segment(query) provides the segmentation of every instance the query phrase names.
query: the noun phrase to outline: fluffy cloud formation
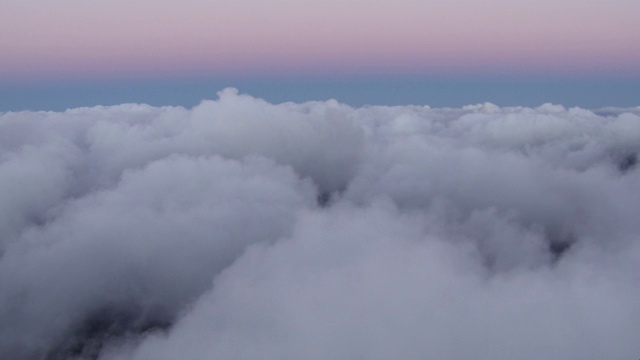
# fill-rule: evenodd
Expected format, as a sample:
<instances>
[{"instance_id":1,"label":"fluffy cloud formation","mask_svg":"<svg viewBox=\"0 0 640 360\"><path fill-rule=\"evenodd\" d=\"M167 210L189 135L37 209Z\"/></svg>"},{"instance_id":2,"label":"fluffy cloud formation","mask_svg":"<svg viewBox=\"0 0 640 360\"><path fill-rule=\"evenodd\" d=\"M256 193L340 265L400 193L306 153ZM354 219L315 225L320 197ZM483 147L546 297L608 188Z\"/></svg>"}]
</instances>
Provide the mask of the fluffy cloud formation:
<instances>
[{"instance_id":1,"label":"fluffy cloud formation","mask_svg":"<svg viewBox=\"0 0 640 360\"><path fill-rule=\"evenodd\" d=\"M640 109L604 109L600 112L550 105L534 108L499 108L489 103L457 109L433 109L421 106L352 108L333 101L274 105L227 89L214 101L205 101L192 109L131 105L72 109L62 113L28 112L0 114L0 357L4 359L96 359L109 360L186 359L463 359L568 359L635 358L639 357L640 291L640 180Z\"/></svg>"}]
</instances>

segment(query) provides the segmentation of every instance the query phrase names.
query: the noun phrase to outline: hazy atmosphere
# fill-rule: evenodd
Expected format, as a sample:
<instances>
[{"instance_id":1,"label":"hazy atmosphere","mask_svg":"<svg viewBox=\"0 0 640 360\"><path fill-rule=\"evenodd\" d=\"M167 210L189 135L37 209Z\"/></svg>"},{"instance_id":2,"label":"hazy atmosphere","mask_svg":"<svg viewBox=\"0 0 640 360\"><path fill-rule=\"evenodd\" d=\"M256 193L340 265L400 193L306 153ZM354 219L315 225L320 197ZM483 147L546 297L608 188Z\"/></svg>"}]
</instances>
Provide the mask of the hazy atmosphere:
<instances>
[{"instance_id":1,"label":"hazy atmosphere","mask_svg":"<svg viewBox=\"0 0 640 360\"><path fill-rule=\"evenodd\" d=\"M547 102L591 109L606 106L637 107L640 82L639 2L634 0L545 0L529 1L495 0L246 0L235 1L219 0L93 0L0 0L0 111L59 110L81 106L114 105L128 102L191 107L229 86L273 102L337 99L352 106L426 104L436 107L456 107L488 101L503 106L538 106Z\"/></svg>"},{"instance_id":2,"label":"hazy atmosphere","mask_svg":"<svg viewBox=\"0 0 640 360\"><path fill-rule=\"evenodd\" d=\"M640 85L640 2L628 0L484 1L178 0L0 0L0 360L201 360L460 359L499 360L638 359L640 355Z\"/></svg>"}]
</instances>

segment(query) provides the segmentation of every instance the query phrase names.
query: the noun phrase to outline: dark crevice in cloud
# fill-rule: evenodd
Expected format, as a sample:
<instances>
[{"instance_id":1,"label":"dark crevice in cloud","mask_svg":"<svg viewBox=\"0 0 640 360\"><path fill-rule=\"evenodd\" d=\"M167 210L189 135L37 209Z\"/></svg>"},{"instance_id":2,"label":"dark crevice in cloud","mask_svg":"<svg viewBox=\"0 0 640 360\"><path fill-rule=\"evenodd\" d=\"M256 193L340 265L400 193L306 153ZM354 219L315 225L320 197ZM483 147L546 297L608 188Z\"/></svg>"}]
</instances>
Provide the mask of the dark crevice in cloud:
<instances>
[{"instance_id":1,"label":"dark crevice in cloud","mask_svg":"<svg viewBox=\"0 0 640 360\"><path fill-rule=\"evenodd\" d=\"M79 323L70 327L70 331L62 336L62 341L51 348L44 357L44 360L93 360L98 359L105 347L116 345L120 342L160 332L166 332L171 326L174 320L164 314L146 314L138 307L132 304L117 306L110 306L95 310L86 315Z\"/></svg>"},{"instance_id":2,"label":"dark crevice in cloud","mask_svg":"<svg viewBox=\"0 0 640 360\"><path fill-rule=\"evenodd\" d=\"M618 163L618 167L621 172L625 173L631 170L635 169L638 163L638 154L636 153L630 153L625 155L620 159Z\"/></svg>"},{"instance_id":3,"label":"dark crevice in cloud","mask_svg":"<svg viewBox=\"0 0 640 360\"><path fill-rule=\"evenodd\" d=\"M557 262L579 241L572 231L565 229L561 226L550 226L545 229L545 235L547 242L549 251L553 262Z\"/></svg>"},{"instance_id":4,"label":"dark crevice in cloud","mask_svg":"<svg viewBox=\"0 0 640 360\"><path fill-rule=\"evenodd\" d=\"M320 192L317 196L317 202L320 207L324 207L328 206L331 199L332 195L331 193L324 191L326 192Z\"/></svg>"},{"instance_id":5,"label":"dark crevice in cloud","mask_svg":"<svg viewBox=\"0 0 640 360\"><path fill-rule=\"evenodd\" d=\"M324 191L320 190L316 197L316 202L319 208L326 208L340 201L341 196L345 193L345 189L341 189L334 191Z\"/></svg>"}]
</instances>

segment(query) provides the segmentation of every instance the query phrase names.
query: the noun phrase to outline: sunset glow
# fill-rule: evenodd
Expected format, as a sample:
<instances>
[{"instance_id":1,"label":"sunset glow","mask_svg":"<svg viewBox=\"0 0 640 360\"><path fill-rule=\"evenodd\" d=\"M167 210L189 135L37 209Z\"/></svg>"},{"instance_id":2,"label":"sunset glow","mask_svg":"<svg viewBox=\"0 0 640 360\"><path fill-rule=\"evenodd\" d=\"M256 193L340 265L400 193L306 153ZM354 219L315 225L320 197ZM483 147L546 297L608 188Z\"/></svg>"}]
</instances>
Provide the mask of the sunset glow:
<instances>
[{"instance_id":1,"label":"sunset glow","mask_svg":"<svg viewBox=\"0 0 640 360\"><path fill-rule=\"evenodd\" d=\"M338 74L362 73L495 74L607 75L628 76L640 74L640 26L637 21L640 5L637 1L572 0L524 2L497 0L478 2L467 0L336 1L286 0L244 1L91 1L66 0L51 2L36 0L0 0L0 78L19 80L50 78L166 77L205 75Z\"/></svg>"}]
</instances>

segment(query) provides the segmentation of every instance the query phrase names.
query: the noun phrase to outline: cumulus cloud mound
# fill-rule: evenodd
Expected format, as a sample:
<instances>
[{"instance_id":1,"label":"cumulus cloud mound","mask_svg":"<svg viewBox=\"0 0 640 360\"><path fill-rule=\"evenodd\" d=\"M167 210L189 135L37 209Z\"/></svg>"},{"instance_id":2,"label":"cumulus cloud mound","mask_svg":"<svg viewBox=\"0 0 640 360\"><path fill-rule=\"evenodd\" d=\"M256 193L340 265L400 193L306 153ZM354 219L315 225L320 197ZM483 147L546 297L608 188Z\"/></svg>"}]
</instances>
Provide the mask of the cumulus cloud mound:
<instances>
[{"instance_id":1,"label":"cumulus cloud mound","mask_svg":"<svg viewBox=\"0 0 640 360\"><path fill-rule=\"evenodd\" d=\"M135 105L70 109L64 112L24 112L0 114L0 359L90 359L113 360L238 359L637 359L640 354L640 110L613 109L597 112L548 104L537 108L500 108L490 103L456 109L435 109L421 106L352 108L335 101L273 104L227 89L214 101L205 101L192 109Z\"/></svg>"}]
</instances>

